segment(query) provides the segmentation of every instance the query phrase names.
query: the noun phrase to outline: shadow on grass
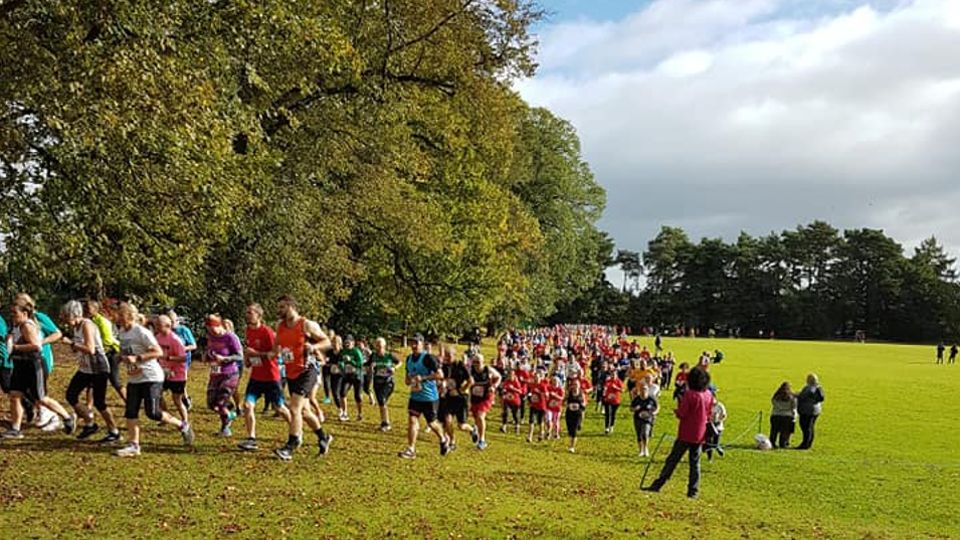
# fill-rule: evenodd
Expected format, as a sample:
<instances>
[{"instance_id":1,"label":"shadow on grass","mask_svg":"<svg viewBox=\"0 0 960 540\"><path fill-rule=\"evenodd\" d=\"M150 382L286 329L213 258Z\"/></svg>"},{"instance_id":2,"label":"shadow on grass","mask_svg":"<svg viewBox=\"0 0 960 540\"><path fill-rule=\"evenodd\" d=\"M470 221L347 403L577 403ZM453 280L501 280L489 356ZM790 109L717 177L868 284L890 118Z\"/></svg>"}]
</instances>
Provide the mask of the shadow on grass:
<instances>
[{"instance_id":1,"label":"shadow on grass","mask_svg":"<svg viewBox=\"0 0 960 540\"><path fill-rule=\"evenodd\" d=\"M31 439L30 437L16 441L5 441L0 444L0 448L8 450L18 450L34 452L63 453L73 453L110 454L117 449L121 448L127 443L101 444L93 441L89 442L66 439L42 438ZM142 444L142 452L147 453L170 454L191 454L196 455L221 453L218 448L187 447L183 445L156 443L148 443Z\"/></svg>"}]
</instances>

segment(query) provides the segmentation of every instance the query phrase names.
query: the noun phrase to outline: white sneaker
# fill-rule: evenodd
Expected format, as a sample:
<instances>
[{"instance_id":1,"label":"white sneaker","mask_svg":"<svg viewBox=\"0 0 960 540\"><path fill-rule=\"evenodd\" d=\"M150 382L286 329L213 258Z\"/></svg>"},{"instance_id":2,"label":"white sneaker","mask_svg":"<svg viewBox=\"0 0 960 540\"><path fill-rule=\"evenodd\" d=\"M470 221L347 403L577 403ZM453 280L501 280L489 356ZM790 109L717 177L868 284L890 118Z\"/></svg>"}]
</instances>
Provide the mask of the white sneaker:
<instances>
[{"instance_id":1,"label":"white sneaker","mask_svg":"<svg viewBox=\"0 0 960 540\"><path fill-rule=\"evenodd\" d=\"M571 447L568 449L569 453L575 453L575 448L573 447Z\"/></svg>"},{"instance_id":2,"label":"white sneaker","mask_svg":"<svg viewBox=\"0 0 960 540\"><path fill-rule=\"evenodd\" d=\"M37 404L34 405L37 407L38 411L34 419L34 425L39 428L43 429L44 428L56 419L59 419L59 417L44 407Z\"/></svg>"},{"instance_id":3,"label":"white sneaker","mask_svg":"<svg viewBox=\"0 0 960 540\"><path fill-rule=\"evenodd\" d=\"M141 452L140 450L140 446L131 443L119 449L114 452L114 455L120 457L132 457L139 456Z\"/></svg>"},{"instance_id":4,"label":"white sneaker","mask_svg":"<svg viewBox=\"0 0 960 540\"><path fill-rule=\"evenodd\" d=\"M42 432L53 432L61 430L63 427L63 423L60 417L55 415L50 414L54 417L52 419L41 426L40 428Z\"/></svg>"}]
</instances>

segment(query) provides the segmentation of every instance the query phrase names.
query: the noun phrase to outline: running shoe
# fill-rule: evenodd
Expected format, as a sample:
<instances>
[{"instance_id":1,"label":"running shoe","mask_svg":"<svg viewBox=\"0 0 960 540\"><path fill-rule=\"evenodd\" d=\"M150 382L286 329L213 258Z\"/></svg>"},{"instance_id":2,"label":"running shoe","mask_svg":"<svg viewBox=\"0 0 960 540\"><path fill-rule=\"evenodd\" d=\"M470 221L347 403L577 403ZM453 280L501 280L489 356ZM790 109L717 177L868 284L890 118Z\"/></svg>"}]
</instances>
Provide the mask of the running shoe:
<instances>
[{"instance_id":1,"label":"running shoe","mask_svg":"<svg viewBox=\"0 0 960 540\"><path fill-rule=\"evenodd\" d=\"M389 422L385 424L385 431L387 432L391 431L392 427L392 426Z\"/></svg>"},{"instance_id":2,"label":"running shoe","mask_svg":"<svg viewBox=\"0 0 960 540\"><path fill-rule=\"evenodd\" d=\"M232 437L232 431L229 425L224 425L219 431L215 433L215 436L222 438L227 438Z\"/></svg>"},{"instance_id":3,"label":"running shoe","mask_svg":"<svg viewBox=\"0 0 960 540\"><path fill-rule=\"evenodd\" d=\"M398 457L405 459L414 459L416 456L415 450L409 447L398 453Z\"/></svg>"},{"instance_id":4,"label":"running shoe","mask_svg":"<svg viewBox=\"0 0 960 540\"><path fill-rule=\"evenodd\" d=\"M515 434L519 434L520 432L520 425L518 424L519 425L515 425L515 431L514 429Z\"/></svg>"},{"instance_id":5,"label":"running shoe","mask_svg":"<svg viewBox=\"0 0 960 540\"><path fill-rule=\"evenodd\" d=\"M574 447L570 447L569 449L568 447L568 452L571 453L575 453L575 449Z\"/></svg>"},{"instance_id":6,"label":"running shoe","mask_svg":"<svg viewBox=\"0 0 960 540\"><path fill-rule=\"evenodd\" d=\"M474 425L471 430L471 439L474 444L476 444L480 441L479 436L478 429Z\"/></svg>"},{"instance_id":7,"label":"running shoe","mask_svg":"<svg viewBox=\"0 0 960 540\"><path fill-rule=\"evenodd\" d=\"M432 433L432 429L430 425L427 425L425 429L425 433L429 434Z\"/></svg>"},{"instance_id":8,"label":"running shoe","mask_svg":"<svg viewBox=\"0 0 960 540\"><path fill-rule=\"evenodd\" d=\"M5 439L23 439L24 437L21 431L13 428L7 430L0 433L0 438Z\"/></svg>"},{"instance_id":9,"label":"running shoe","mask_svg":"<svg viewBox=\"0 0 960 540\"><path fill-rule=\"evenodd\" d=\"M244 451L248 452L252 452L258 450L258 445L256 439L252 438L247 438L242 441L238 444L238 448Z\"/></svg>"},{"instance_id":10,"label":"running shoe","mask_svg":"<svg viewBox=\"0 0 960 540\"><path fill-rule=\"evenodd\" d=\"M361 422L363 420L363 416L362 414L358 414L356 418L357 423L358 422Z\"/></svg>"},{"instance_id":11,"label":"running shoe","mask_svg":"<svg viewBox=\"0 0 960 540\"><path fill-rule=\"evenodd\" d=\"M526 442L528 443L532 443L532 436L528 435L526 438Z\"/></svg>"},{"instance_id":12,"label":"running shoe","mask_svg":"<svg viewBox=\"0 0 960 540\"><path fill-rule=\"evenodd\" d=\"M188 423L183 423L180 429L181 436L185 445L192 446L194 443L195 438L195 434L192 426Z\"/></svg>"},{"instance_id":13,"label":"running shoe","mask_svg":"<svg viewBox=\"0 0 960 540\"><path fill-rule=\"evenodd\" d=\"M449 448L449 452L452 452L458 449L457 445L454 443L450 443Z\"/></svg>"},{"instance_id":14,"label":"running shoe","mask_svg":"<svg viewBox=\"0 0 960 540\"><path fill-rule=\"evenodd\" d=\"M77 437L78 440L84 440L88 438L99 430L99 426L95 423L94 424L84 425Z\"/></svg>"},{"instance_id":15,"label":"running shoe","mask_svg":"<svg viewBox=\"0 0 960 540\"><path fill-rule=\"evenodd\" d=\"M42 425L40 428L42 432L54 432L63 429L64 425L63 421L61 420L59 416L53 415L53 419Z\"/></svg>"},{"instance_id":16,"label":"running shoe","mask_svg":"<svg viewBox=\"0 0 960 540\"><path fill-rule=\"evenodd\" d=\"M120 435L119 431L111 431L113 432L108 432L108 434L97 443L101 444L111 444L120 440Z\"/></svg>"},{"instance_id":17,"label":"running shoe","mask_svg":"<svg viewBox=\"0 0 960 540\"><path fill-rule=\"evenodd\" d=\"M329 404L331 403L331 399L329 397L325 397L323 400L323 404Z\"/></svg>"},{"instance_id":18,"label":"running shoe","mask_svg":"<svg viewBox=\"0 0 960 540\"><path fill-rule=\"evenodd\" d=\"M449 453L450 449L450 443L449 438L445 437L440 443L440 455L445 456Z\"/></svg>"},{"instance_id":19,"label":"running shoe","mask_svg":"<svg viewBox=\"0 0 960 540\"><path fill-rule=\"evenodd\" d=\"M135 457L141 455L141 450L139 444L130 443L124 447L115 451L113 455L120 457Z\"/></svg>"},{"instance_id":20,"label":"running shoe","mask_svg":"<svg viewBox=\"0 0 960 540\"><path fill-rule=\"evenodd\" d=\"M274 454L280 459L284 461L289 461L293 458L294 448L288 445L284 445L274 451Z\"/></svg>"},{"instance_id":21,"label":"running shoe","mask_svg":"<svg viewBox=\"0 0 960 540\"><path fill-rule=\"evenodd\" d=\"M329 434L324 434L326 435L318 440L319 450L319 455L324 455L328 453L331 444L333 439L333 436Z\"/></svg>"},{"instance_id":22,"label":"running shoe","mask_svg":"<svg viewBox=\"0 0 960 540\"><path fill-rule=\"evenodd\" d=\"M77 417L75 414L71 414L68 418L62 421L63 427L63 432L67 435L72 435L76 429Z\"/></svg>"},{"instance_id":23,"label":"running shoe","mask_svg":"<svg viewBox=\"0 0 960 540\"><path fill-rule=\"evenodd\" d=\"M487 441L483 440L482 440L477 443L477 446L478 450L485 450L488 446L488 445Z\"/></svg>"},{"instance_id":24,"label":"running shoe","mask_svg":"<svg viewBox=\"0 0 960 540\"><path fill-rule=\"evenodd\" d=\"M501 424L500 432L503 433L507 433L507 426L508 425L504 424L502 426Z\"/></svg>"}]
</instances>

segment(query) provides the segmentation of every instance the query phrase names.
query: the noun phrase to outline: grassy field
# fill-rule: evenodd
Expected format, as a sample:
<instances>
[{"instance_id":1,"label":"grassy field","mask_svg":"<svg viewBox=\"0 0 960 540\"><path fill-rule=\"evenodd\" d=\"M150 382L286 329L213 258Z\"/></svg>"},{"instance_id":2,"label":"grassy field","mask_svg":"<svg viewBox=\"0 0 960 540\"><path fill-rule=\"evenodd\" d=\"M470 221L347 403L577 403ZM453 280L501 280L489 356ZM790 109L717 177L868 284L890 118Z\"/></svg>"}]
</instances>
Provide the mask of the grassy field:
<instances>
[{"instance_id":1,"label":"grassy field","mask_svg":"<svg viewBox=\"0 0 960 540\"><path fill-rule=\"evenodd\" d=\"M236 440L214 439L217 420L211 412L195 409L196 449L184 449L174 429L145 428L143 456L129 461L114 457L104 448L29 429L26 440L0 443L0 530L19 538L92 537L152 538L162 534L182 537L305 538L756 538L960 538L958 487L960 483L960 435L955 414L960 407L960 366L934 366L932 348L891 345L679 339L665 342L684 362L694 359L699 351L720 347L727 359L711 371L730 414L725 437L747 434L722 457L704 465L701 498L692 502L685 497L686 462L660 495L637 490L645 463L637 455L628 411L621 410L615 434L603 436L602 416L590 409L576 455L566 453L566 440L527 445L520 436L492 433L488 450L479 452L462 436L460 449L441 459L434 438L422 436L416 461L399 460L395 453L403 448L406 389L393 398L394 431L386 435L377 431L376 411L370 407L363 422L327 422L335 438L330 455L318 457L311 446L286 464L268 453L284 440L285 426L277 419L261 419L259 429L264 451L246 455L235 449ZM763 411L765 432L770 396L783 379L799 385L811 369L819 374L827 396L813 451L762 452L751 449L758 411ZM676 433L671 404L666 402L654 434ZM62 356L53 383L58 400L72 370ZM194 398L202 397L205 375L201 370L189 385ZM657 474L668 444L655 457L650 475Z\"/></svg>"}]
</instances>

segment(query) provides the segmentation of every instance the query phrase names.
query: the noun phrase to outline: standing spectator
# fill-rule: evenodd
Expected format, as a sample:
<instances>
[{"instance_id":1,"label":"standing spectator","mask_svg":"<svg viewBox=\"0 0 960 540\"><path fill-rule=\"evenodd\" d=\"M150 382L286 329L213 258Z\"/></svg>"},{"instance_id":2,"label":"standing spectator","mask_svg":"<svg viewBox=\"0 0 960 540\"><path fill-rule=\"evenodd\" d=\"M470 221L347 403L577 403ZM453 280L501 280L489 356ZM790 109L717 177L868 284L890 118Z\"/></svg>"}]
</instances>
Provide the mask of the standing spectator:
<instances>
[{"instance_id":1,"label":"standing spectator","mask_svg":"<svg viewBox=\"0 0 960 540\"><path fill-rule=\"evenodd\" d=\"M797 407L797 397L792 391L788 382L783 382L771 398L772 408L770 419L770 441L774 448L789 448L789 440L794 430Z\"/></svg>"},{"instance_id":2,"label":"standing spectator","mask_svg":"<svg viewBox=\"0 0 960 540\"><path fill-rule=\"evenodd\" d=\"M689 374L687 387L674 414L679 418L678 434L670 454L666 460L659 476L650 486L641 489L645 491L658 492L672 475L677 465L685 452L689 453L689 465L690 469L688 481L687 496L695 499L699 493L700 471L700 455L705 439L707 422L715 400L713 396L707 389L710 379L709 373L696 367Z\"/></svg>"},{"instance_id":3,"label":"standing spectator","mask_svg":"<svg viewBox=\"0 0 960 540\"><path fill-rule=\"evenodd\" d=\"M807 374L806 383L807 383L797 396L797 407L799 414L799 422L803 437L801 445L797 448L805 450L811 448L814 440L814 427L817 419L821 413L822 407L821 403L825 400L823 391L819 383L817 375L814 373Z\"/></svg>"},{"instance_id":4,"label":"standing spectator","mask_svg":"<svg viewBox=\"0 0 960 540\"><path fill-rule=\"evenodd\" d=\"M951 364L955 364L959 349L957 343L953 343L951 347L950 347L948 363Z\"/></svg>"},{"instance_id":5,"label":"standing spectator","mask_svg":"<svg viewBox=\"0 0 960 540\"><path fill-rule=\"evenodd\" d=\"M936 364L942 364L944 359L945 343L941 340L937 346L937 353L936 360L937 358Z\"/></svg>"}]
</instances>

